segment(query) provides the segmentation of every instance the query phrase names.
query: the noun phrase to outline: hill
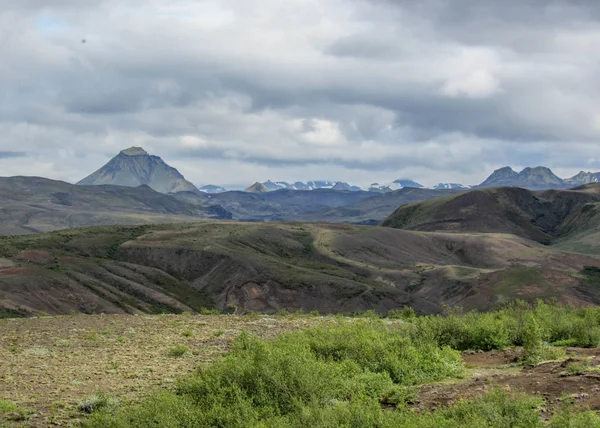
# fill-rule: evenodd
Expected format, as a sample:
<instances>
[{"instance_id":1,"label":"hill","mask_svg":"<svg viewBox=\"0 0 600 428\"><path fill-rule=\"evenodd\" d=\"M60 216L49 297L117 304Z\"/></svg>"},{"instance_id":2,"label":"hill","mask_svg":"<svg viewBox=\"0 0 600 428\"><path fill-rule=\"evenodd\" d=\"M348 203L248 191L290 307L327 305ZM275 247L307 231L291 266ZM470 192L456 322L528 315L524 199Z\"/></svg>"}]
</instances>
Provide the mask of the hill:
<instances>
[{"instance_id":1,"label":"hill","mask_svg":"<svg viewBox=\"0 0 600 428\"><path fill-rule=\"evenodd\" d=\"M299 214L298 219L305 221L313 221L362 224L371 225L377 225L398 207L407 203L428 200L459 193L466 189L454 189L435 190L407 187L391 192L386 192L361 199L353 203L331 208L323 212L319 212L315 214Z\"/></svg>"},{"instance_id":2,"label":"hill","mask_svg":"<svg viewBox=\"0 0 600 428\"><path fill-rule=\"evenodd\" d=\"M231 312L317 310L326 313L351 312L373 309L382 312L408 305L423 313L439 313L445 304L485 310L515 298L531 299L557 297L560 301L578 304L600 303L597 272L586 267L600 264L598 257L561 252L512 235L427 233L381 228L341 225L207 222L199 224L75 229L39 235L0 238L0 308L5 315L25 315L39 313L66 314L72 311L88 313L112 313L200 311L203 306Z\"/></svg>"},{"instance_id":3,"label":"hill","mask_svg":"<svg viewBox=\"0 0 600 428\"><path fill-rule=\"evenodd\" d=\"M36 177L0 177L0 235L37 233L73 227L98 225L129 224L140 224L191 221L195 218L230 218L230 214L214 204L208 203L201 207L155 191L146 185L135 188L109 185L89 186L77 186L65 182Z\"/></svg>"},{"instance_id":4,"label":"hill","mask_svg":"<svg viewBox=\"0 0 600 428\"><path fill-rule=\"evenodd\" d=\"M196 187L185 179L177 170L164 162L160 157L148 154L145 150L139 147L132 147L122 151L101 168L76 184L81 185L112 185L134 187L145 185L161 193L173 193L183 191L197 191Z\"/></svg>"},{"instance_id":5,"label":"hill","mask_svg":"<svg viewBox=\"0 0 600 428\"><path fill-rule=\"evenodd\" d=\"M475 190L457 195L424 202L405 205L399 208L381 224L384 226L413 230L434 231L510 233L542 243L547 244L560 240L563 245L577 234L587 234L597 221L597 205L600 201L600 184L585 186L569 190L551 190L538 192L512 187L507 187Z\"/></svg>"}]
</instances>

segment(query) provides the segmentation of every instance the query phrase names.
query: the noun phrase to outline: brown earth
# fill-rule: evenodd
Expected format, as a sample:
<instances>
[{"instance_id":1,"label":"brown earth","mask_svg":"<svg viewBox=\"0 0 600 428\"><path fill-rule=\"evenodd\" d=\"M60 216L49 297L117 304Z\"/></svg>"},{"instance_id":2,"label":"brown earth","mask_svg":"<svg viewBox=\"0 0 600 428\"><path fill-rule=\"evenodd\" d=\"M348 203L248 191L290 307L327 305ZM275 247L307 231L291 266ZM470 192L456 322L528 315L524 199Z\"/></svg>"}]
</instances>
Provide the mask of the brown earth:
<instances>
[{"instance_id":1,"label":"brown earth","mask_svg":"<svg viewBox=\"0 0 600 428\"><path fill-rule=\"evenodd\" d=\"M533 366L522 367L516 364L521 352L514 349L481 353L464 353L463 359L468 371L467 379L457 383L422 386L413 406L419 411L429 411L441 407L455 404L462 399L472 398L485 393L494 388L499 388L516 392L523 392L542 397L546 403L546 408L542 410L542 415L547 418L566 400L584 409L600 410L600 349L567 348L568 359L548 362ZM586 368L580 372L570 372L569 367L576 364Z\"/></svg>"}]
</instances>

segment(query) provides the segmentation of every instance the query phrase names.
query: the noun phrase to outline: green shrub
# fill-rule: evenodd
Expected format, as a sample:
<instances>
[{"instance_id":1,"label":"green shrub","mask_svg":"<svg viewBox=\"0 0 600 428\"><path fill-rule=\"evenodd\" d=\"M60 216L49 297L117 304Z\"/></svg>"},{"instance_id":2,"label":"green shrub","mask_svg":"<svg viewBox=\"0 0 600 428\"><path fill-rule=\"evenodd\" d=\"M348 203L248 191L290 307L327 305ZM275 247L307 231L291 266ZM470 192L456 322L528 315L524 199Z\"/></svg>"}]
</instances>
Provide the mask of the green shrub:
<instances>
[{"instance_id":1,"label":"green shrub","mask_svg":"<svg viewBox=\"0 0 600 428\"><path fill-rule=\"evenodd\" d=\"M91 414L96 411L103 409L113 409L119 402L119 400L106 394L101 393L83 400L77 404L78 410L85 413Z\"/></svg>"},{"instance_id":2,"label":"green shrub","mask_svg":"<svg viewBox=\"0 0 600 428\"><path fill-rule=\"evenodd\" d=\"M182 336L186 337L190 337L193 336L193 331L189 329L187 329L181 332Z\"/></svg>"},{"instance_id":3,"label":"green shrub","mask_svg":"<svg viewBox=\"0 0 600 428\"><path fill-rule=\"evenodd\" d=\"M350 420L364 421L382 419L380 402L401 402L412 393L404 387L461 375L463 370L459 353L448 348L440 348L434 343L426 341L413 342L398 329L375 320L363 320L327 328L315 328L299 332L285 334L272 341L256 339L242 333L230 354L217 363L201 369L195 374L180 380L175 393L162 393L141 404L117 412L115 416L104 413L91 420L90 426L217 426L238 427L255 426L261 421L266 421L268 426L322 418L334 421L342 414ZM327 414L320 411L333 405L341 413ZM371 413L365 413L363 407L371 409Z\"/></svg>"},{"instance_id":4,"label":"green shrub","mask_svg":"<svg viewBox=\"0 0 600 428\"><path fill-rule=\"evenodd\" d=\"M387 314L387 318L392 319L398 319L409 320L413 319L417 316L416 313L412 307L405 306L401 309L395 309L389 310Z\"/></svg>"},{"instance_id":5,"label":"green shrub","mask_svg":"<svg viewBox=\"0 0 600 428\"><path fill-rule=\"evenodd\" d=\"M189 352L189 348L183 345L178 345L168 350L168 356L173 357L181 357L185 355Z\"/></svg>"},{"instance_id":6,"label":"green shrub","mask_svg":"<svg viewBox=\"0 0 600 428\"><path fill-rule=\"evenodd\" d=\"M589 361L585 360L583 361L572 361L568 362L565 368L567 375L576 375L585 373L588 369L589 369L590 365Z\"/></svg>"}]
</instances>

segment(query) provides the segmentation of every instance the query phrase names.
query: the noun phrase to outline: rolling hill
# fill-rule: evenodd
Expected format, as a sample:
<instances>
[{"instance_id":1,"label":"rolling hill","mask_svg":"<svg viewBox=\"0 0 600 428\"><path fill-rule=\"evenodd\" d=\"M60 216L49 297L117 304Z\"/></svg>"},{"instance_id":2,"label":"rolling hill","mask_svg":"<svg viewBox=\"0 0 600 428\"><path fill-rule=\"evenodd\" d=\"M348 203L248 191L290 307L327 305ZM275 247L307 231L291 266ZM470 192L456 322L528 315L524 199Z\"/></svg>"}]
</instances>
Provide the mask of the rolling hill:
<instances>
[{"instance_id":1,"label":"rolling hill","mask_svg":"<svg viewBox=\"0 0 600 428\"><path fill-rule=\"evenodd\" d=\"M119 226L65 230L46 234L0 238L0 311L4 316L27 315L39 313L66 314L72 311L88 313L149 313L197 311L206 306L239 313L254 311L271 313L281 310L317 310L328 313L351 312L373 309L381 312L408 305L423 313L439 313L445 304L485 310L515 298L531 299L557 297L560 301L578 304L600 303L599 273L587 266L598 266L600 258L556 250L516 236L499 234L427 233L376 227L323 224L238 223L207 222L195 224L125 227Z\"/></svg>"},{"instance_id":2,"label":"rolling hill","mask_svg":"<svg viewBox=\"0 0 600 428\"><path fill-rule=\"evenodd\" d=\"M216 204L207 203L203 206L193 205L153 190L149 186L131 187L104 185L92 186L77 186L65 182L36 177L16 177L4 178L0 177L0 235L7 235L37 233L73 227L85 226L122 224L127 225L172 222L187 222L202 218L212 218L225 219L232 216Z\"/></svg>"},{"instance_id":3,"label":"rolling hill","mask_svg":"<svg viewBox=\"0 0 600 428\"><path fill-rule=\"evenodd\" d=\"M493 233L510 233L545 244L554 243L573 250L577 240L587 235L589 240L599 225L598 208L600 201L600 184L590 184L569 190L552 190L537 192L518 188L508 187L475 190L453 196L401 206L381 224L384 226L412 230Z\"/></svg>"}]
</instances>

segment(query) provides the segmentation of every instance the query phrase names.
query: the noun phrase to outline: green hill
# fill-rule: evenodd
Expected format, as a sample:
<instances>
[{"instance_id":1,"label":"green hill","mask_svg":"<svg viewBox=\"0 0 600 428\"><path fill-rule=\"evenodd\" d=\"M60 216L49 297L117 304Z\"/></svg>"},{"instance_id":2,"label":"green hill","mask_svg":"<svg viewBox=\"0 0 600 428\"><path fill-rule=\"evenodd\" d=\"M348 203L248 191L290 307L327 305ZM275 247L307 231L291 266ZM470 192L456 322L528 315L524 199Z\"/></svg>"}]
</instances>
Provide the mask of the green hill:
<instances>
[{"instance_id":1,"label":"green hill","mask_svg":"<svg viewBox=\"0 0 600 428\"><path fill-rule=\"evenodd\" d=\"M510 187L479 189L453 196L401 206L390 216L382 222L383 226L412 230L493 233L510 233L548 245L559 239L565 240L569 237L586 232L595 222L591 219L596 211L590 207L600 201L600 185L589 185L570 190L551 190L539 192Z\"/></svg>"},{"instance_id":2,"label":"green hill","mask_svg":"<svg viewBox=\"0 0 600 428\"><path fill-rule=\"evenodd\" d=\"M375 227L322 224L234 223L206 222L196 224L72 229L39 235L5 237L0 239L0 310L5 315L24 315L40 313L67 314L73 311L88 313L150 313L199 311L204 307L214 307L222 311L241 313L254 311L271 313L280 311L315 310L325 313L355 312L373 309L382 313L408 305L423 313L440 313L444 305L459 305L469 309L487 310L512 299L557 298L561 301L581 304L600 303L596 274L585 267L600 265L600 258L555 250L525 239L503 234L427 233Z\"/></svg>"}]
</instances>

